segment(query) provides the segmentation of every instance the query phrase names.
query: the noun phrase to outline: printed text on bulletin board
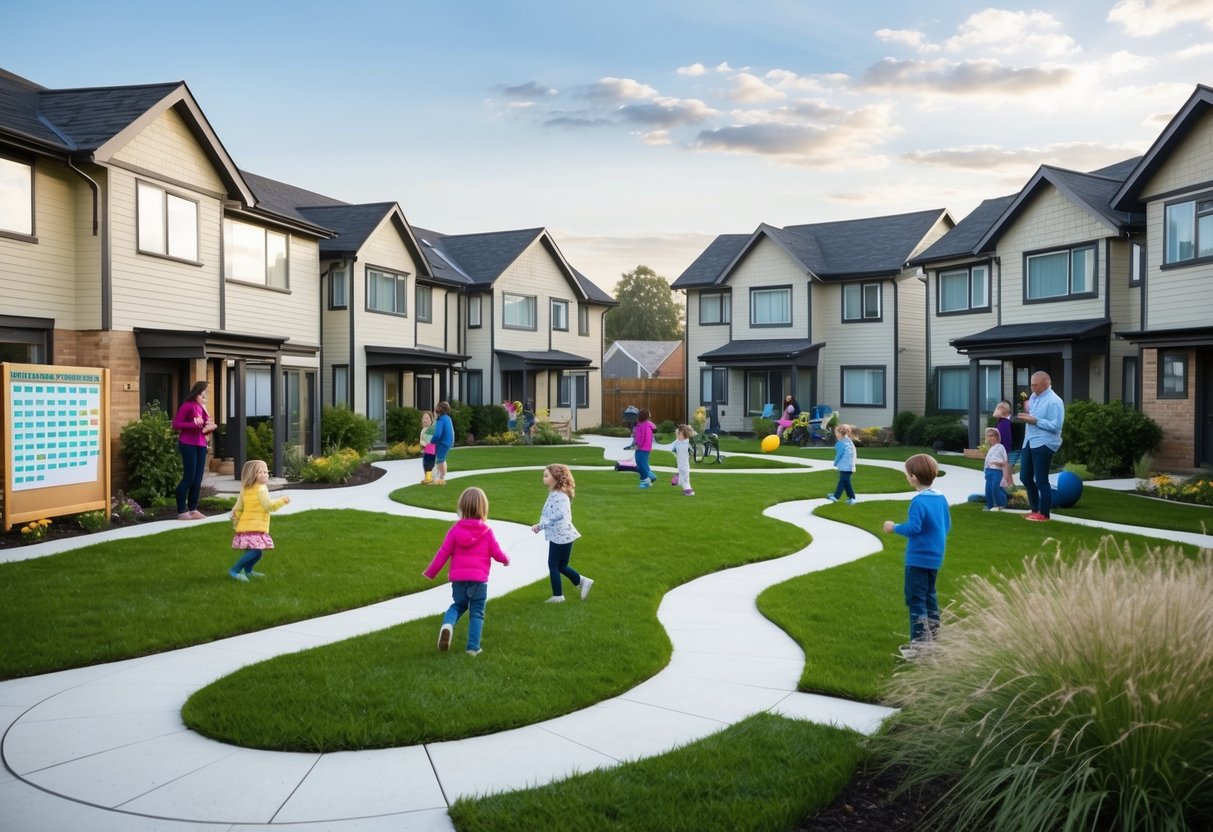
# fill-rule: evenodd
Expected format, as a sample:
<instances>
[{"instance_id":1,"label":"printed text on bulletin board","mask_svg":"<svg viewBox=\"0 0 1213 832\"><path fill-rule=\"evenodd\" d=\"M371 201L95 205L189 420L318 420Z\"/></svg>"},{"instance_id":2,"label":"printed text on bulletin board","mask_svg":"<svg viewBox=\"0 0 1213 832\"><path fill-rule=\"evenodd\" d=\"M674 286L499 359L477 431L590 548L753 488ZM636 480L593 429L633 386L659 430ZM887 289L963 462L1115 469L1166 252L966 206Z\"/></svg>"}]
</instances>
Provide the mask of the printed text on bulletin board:
<instances>
[{"instance_id":1,"label":"printed text on bulletin board","mask_svg":"<svg viewBox=\"0 0 1213 832\"><path fill-rule=\"evenodd\" d=\"M11 461L14 491L93 482L98 479L98 466L101 449L101 375L89 373L61 373L47 372L12 372L7 393L11 404Z\"/></svg>"}]
</instances>

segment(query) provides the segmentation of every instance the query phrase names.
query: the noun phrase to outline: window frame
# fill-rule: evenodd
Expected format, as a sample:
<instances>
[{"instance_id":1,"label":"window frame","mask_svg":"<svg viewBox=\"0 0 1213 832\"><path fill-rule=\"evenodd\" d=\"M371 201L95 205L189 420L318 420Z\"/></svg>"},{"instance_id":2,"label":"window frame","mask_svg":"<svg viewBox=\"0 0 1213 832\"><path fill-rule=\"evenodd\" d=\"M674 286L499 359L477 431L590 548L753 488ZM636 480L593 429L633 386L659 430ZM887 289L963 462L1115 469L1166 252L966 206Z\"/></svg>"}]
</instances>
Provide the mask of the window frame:
<instances>
[{"instance_id":1,"label":"window frame","mask_svg":"<svg viewBox=\"0 0 1213 832\"><path fill-rule=\"evenodd\" d=\"M700 367L700 404L709 407L713 404L728 404L728 369L724 367ZM704 373L709 374L709 383L707 387L711 388L713 399L704 398ZM715 398L718 386L723 388L723 398ZM717 385L715 381L717 373L723 380L723 384Z\"/></svg>"},{"instance_id":2,"label":"window frame","mask_svg":"<svg viewBox=\"0 0 1213 832\"><path fill-rule=\"evenodd\" d=\"M1139 361L1137 356L1125 356L1122 361L1122 385L1121 398L1122 404L1135 410L1140 410L1140 384ZM1131 387L1134 396L1131 401L1126 398L1125 391Z\"/></svg>"},{"instance_id":3,"label":"window frame","mask_svg":"<svg viewBox=\"0 0 1213 832\"><path fill-rule=\"evenodd\" d=\"M588 305L584 304L578 304L578 335L588 337L590 333L590 311Z\"/></svg>"},{"instance_id":4,"label":"window frame","mask_svg":"<svg viewBox=\"0 0 1213 832\"><path fill-rule=\"evenodd\" d=\"M466 371L466 388L467 404L474 406L480 406L484 404L484 397L483 370L476 369ZM473 386L477 387L473 395Z\"/></svg>"},{"instance_id":5,"label":"window frame","mask_svg":"<svg viewBox=\"0 0 1213 832\"><path fill-rule=\"evenodd\" d=\"M569 301L565 299L551 298L549 306L550 322L552 331L568 332L570 328L569 315ZM559 324L557 318L560 317L563 326ZM561 310L558 317L557 310Z\"/></svg>"},{"instance_id":6,"label":"window frame","mask_svg":"<svg viewBox=\"0 0 1213 832\"><path fill-rule=\"evenodd\" d=\"M1146 270L1146 246L1136 242L1130 242L1130 251L1129 286L1132 287L1140 286L1144 278Z\"/></svg>"},{"instance_id":7,"label":"window frame","mask_svg":"<svg viewBox=\"0 0 1213 832\"><path fill-rule=\"evenodd\" d=\"M291 275L290 262L291 236L287 233L231 217L225 217L223 221L224 269L224 281L286 293L290 293L290 281ZM262 244L263 273L261 282L233 275L235 264L230 252L233 247L229 238L229 227L233 232L237 225L261 232ZM271 234L282 238L285 258L285 271L282 285L270 284L270 251L269 240Z\"/></svg>"},{"instance_id":8,"label":"window frame","mask_svg":"<svg viewBox=\"0 0 1213 832\"><path fill-rule=\"evenodd\" d=\"M417 283L415 285L415 308L416 320L421 323L432 323L433 319L433 287Z\"/></svg>"},{"instance_id":9,"label":"window frame","mask_svg":"<svg viewBox=\"0 0 1213 832\"><path fill-rule=\"evenodd\" d=\"M200 199L185 195L178 191L169 189L147 180L137 179L135 184L136 194L136 220L135 224L136 250L138 254L162 258L186 264L198 266L203 265L199 259L201 238L200 229ZM172 231L168 201L170 197L193 206L194 223L193 234L193 257L185 257L170 251ZM156 191L160 196L159 216L164 247L164 252L143 248L143 222L144 204L141 195L146 191Z\"/></svg>"},{"instance_id":10,"label":"window frame","mask_svg":"<svg viewBox=\"0 0 1213 832\"><path fill-rule=\"evenodd\" d=\"M700 292L698 296L699 302L699 325L704 326L727 326L731 324L731 293L724 291L713 291L709 292ZM709 298L715 298L719 304L717 319L707 321L704 316L704 301Z\"/></svg>"},{"instance_id":11,"label":"window frame","mask_svg":"<svg viewBox=\"0 0 1213 832\"><path fill-rule=\"evenodd\" d=\"M749 291L749 325L751 329L786 328L793 326L793 288L791 284L787 285L751 287ZM775 295L782 294L787 298L786 308L787 316L786 322L780 322L760 323L755 321L755 298L759 295Z\"/></svg>"},{"instance_id":12,"label":"window frame","mask_svg":"<svg viewBox=\"0 0 1213 832\"><path fill-rule=\"evenodd\" d=\"M887 396L888 378L887 365L843 365L839 367L840 375L840 386L839 391L840 407L855 407L879 409L887 407L888 395ZM845 399L846 391L846 376L849 371L879 371L881 375L880 396L879 403L852 402Z\"/></svg>"},{"instance_id":13,"label":"window frame","mask_svg":"<svg viewBox=\"0 0 1213 832\"><path fill-rule=\"evenodd\" d=\"M328 273L328 310L343 310L348 308L350 301L349 295L350 284L345 267L340 269L331 269ZM341 279L342 297L338 302L336 288L338 275Z\"/></svg>"},{"instance_id":14,"label":"window frame","mask_svg":"<svg viewBox=\"0 0 1213 832\"><path fill-rule=\"evenodd\" d=\"M350 407L349 370L349 364L333 364L331 368L331 391L332 405L336 407ZM344 379L344 383L339 384L339 371L343 371ZM341 397L338 399L338 392L339 388L342 392Z\"/></svg>"},{"instance_id":15,"label":"window frame","mask_svg":"<svg viewBox=\"0 0 1213 832\"><path fill-rule=\"evenodd\" d=\"M969 377L970 367L966 366L939 366L935 368L936 378L935 377L936 397L934 404L937 411L942 414L967 413L971 392L969 388ZM959 407L945 407L942 399L943 389L943 380L945 375L964 375L964 386L963 401Z\"/></svg>"},{"instance_id":16,"label":"window frame","mask_svg":"<svg viewBox=\"0 0 1213 832\"><path fill-rule=\"evenodd\" d=\"M37 243L36 188L36 173L35 162L33 158L27 159L7 153L0 153L0 162L5 162L26 168L28 172L28 189L29 193L28 206L28 231L12 228L0 227L0 236L21 241Z\"/></svg>"},{"instance_id":17,"label":"window frame","mask_svg":"<svg viewBox=\"0 0 1213 832\"><path fill-rule=\"evenodd\" d=\"M467 299L467 328L473 329L482 327L482 307L483 295L479 294L469 295ZM475 310L475 319L473 322L473 310Z\"/></svg>"},{"instance_id":18,"label":"window frame","mask_svg":"<svg viewBox=\"0 0 1213 832\"><path fill-rule=\"evenodd\" d=\"M1024 252L1022 256L1022 301L1024 305L1047 303L1064 302L1073 300L1095 298L1099 296L1100 269L1099 248L1095 240L1071 245ZM1055 256L1063 253L1067 255L1066 292L1062 294L1037 297L1030 297L1030 263L1035 258ZM1073 291L1074 283L1074 256L1077 251L1091 251L1092 262L1091 287L1089 291L1077 292Z\"/></svg>"},{"instance_id":19,"label":"window frame","mask_svg":"<svg viewBox=\"0 0 1213 832\"><path fill-rule=\"evenodd\" d=\"M589 390L588 373L562 373L558 379L557 407L574 407L570 403L570 389L577 397L576 409L589 409Z\"/></svg>"},{"instance_id":20,"label":"window frame","mask_svg":"<svg viewBox=\"0 0 1213 832\"><path fill-rule=\"evenodd\" d=\"M1202 218L1209 218L1209 229L1213 232L1213 191L1201 193L1164 202L1162 220L1163 232L1161 269L1173 269L1213 262L1213 241L1210 241L1210 253L1202 256L1199 252L1201 248L1200 231ZM1169 259L1170 242L1169 217L1172 208L1188 204L1192 205L1192 239L1193 257L1173 260ZM1204 211L1200 210L1201 204L1205 206Z\"/></svg>"},{"instance_id":21,"label":"window frame","mask_svg":"<svg viewBox=\"0 0 1213 832\"><path fill-rule=\"evenodd\" d=\"M990 261L940 269L936 273L936 316L941 317L972 314L988 313L992 310L990 284ZM967 305L962 308L944 310L943 305L943 286L944 276L956 274L966 272L966 289ZM985 305L975 305L974 300L974 269L983 269L985 273L984 279L985 289Z\"/></svg>"},{"instance_id":22,"label":"window frame","mask_svg":"<svg viewBox=\"0 0 1213 832\"><path fill-rule=\"evenodd\" d=\"M367 264L364 270L364 307L366 312L404 318L408 318L407 301L408 273L403 273L373 265ZM396 286L393 296L399 308L392 310L381 309L372 306L372 274L385 278L390 277L395 280Z\"/></svg>"},{"instance_id":23,"label":"window frame","mask_svg":"<svg viewBox=\"0 0 1213 832\"><path fill-rule=\"evenodd\" d=\"M1189 353L1172 351L1160 350L1158 354L1157 393L1157 399L1180 400L1187 399L1189 390ZM1168 391L1165 387L1167 377L1166 368L1169 360L1173 360L1181 366L1183 372L1179 374L1181 381L1181 388L1177 391Z\"/></svg>"},{"instance_id":24,"label":"window frame","mask_svg":"<svg viewBox=\"0 0 1213 832\"><path fill-rule=\"evenodd\" d=\"M840 314L841 323L845 324L868 323L878 323L883 321L883 286L881 281L853 281L842 284L840 288L841 293ZM860 316L851 318L846 317L847 309L847 290L858 286L860 292L859 296ZM866 317L865 293L868 288L875 288L877 292L877 300L878 312L875 317Z\"/></svg>"},{"instance_id":25,"label":"window frame","mask_svg":"<svg viewBox=\"0 0 1213 832\"><path fill-rule=\"evenodd\" d=\"M503 329L527 331L538 331L537 310L537 296L502 291L502 325ZM531 325L509 323L506 316L511 305L509 299L518 299L527 301L530 309Z\"/></svg>"}]
</instances>

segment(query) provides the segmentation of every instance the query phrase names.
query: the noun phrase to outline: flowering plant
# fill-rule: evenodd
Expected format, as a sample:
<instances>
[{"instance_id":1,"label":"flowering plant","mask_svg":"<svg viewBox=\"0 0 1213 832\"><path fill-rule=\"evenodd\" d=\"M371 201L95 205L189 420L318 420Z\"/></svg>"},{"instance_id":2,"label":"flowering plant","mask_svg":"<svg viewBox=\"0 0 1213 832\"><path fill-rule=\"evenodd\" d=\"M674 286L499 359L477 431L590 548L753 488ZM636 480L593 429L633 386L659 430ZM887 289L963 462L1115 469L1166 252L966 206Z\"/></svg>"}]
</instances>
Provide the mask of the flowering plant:
<instances>
[{"instance_id":1,"label":"flowering plant","mask_svg":"<svg viewBox=\"0 0 1213 832\"><path fill-rule=\"evenodd\" d=\"M1019 395L1020 403L1020 408L1025 412L1029 411L1028 410L1027 402L1028 404L1029 394L1026 392L1021 392Z\"/></svg>"},{"instance_id":2,"label":"flowering plant","mask_svg":"<svg viewBox=\"0 0 1213 832\"><path fill-rule=\"evenodd\" d=\"M111 500L111 513L114 520L122 522L128 522L142 520L144 515L144 511L138 502L119 491Z\"/></svg>"},{"instance_id":3,"label":"flowering plant","mask_svg":"<svg viewBox=\"0 0 1213 832\"><path fill-rule=\"evenodd\" d=\"M706 407L701 405L695 411L693 415L691 425L696 433L702 433L707 420L707 412Z\"/></svg>"},{"instance_id":4,"label":"flowering plant","mask_svg":"<svg viewBox=\"0 0 1213 832\"><path fill-rule=\"evenodd\" d=\"M30 543L37 543L44 539L47 533L47 528L52 522L51 520L45 518L34 521L32 521L21 529L21 533L25 542Z\"/></svg>"}]
</instances>

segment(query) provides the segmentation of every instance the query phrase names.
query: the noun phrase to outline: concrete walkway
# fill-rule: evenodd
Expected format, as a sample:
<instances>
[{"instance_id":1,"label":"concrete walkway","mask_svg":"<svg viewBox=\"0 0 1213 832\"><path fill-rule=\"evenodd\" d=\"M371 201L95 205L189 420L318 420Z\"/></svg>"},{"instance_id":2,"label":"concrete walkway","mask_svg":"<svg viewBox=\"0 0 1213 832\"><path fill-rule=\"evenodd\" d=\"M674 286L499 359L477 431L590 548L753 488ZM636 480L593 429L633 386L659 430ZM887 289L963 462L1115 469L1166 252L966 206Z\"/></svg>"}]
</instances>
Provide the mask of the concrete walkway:
<instances>
[{"instance_id":1,"label":"concrete walkway","mask_svg":"<svg viewBox=\"0 0 1213 832\"><path fill-rule=\"evenodd\" d=\"M0 683L3 770L0 774L0 828L18 830L270 830L287 825L296 830L451 830L446 806L460 797L522 788L660 753L708 735L761 710L871 733L891 712L885 708L796 692L805 659L797 644L758 612L753 599L766 587L878 551L882 543L868 532L811 515L819 500L782 503L765 513L804 528L814 539L808 547L785 557L708 575L670 591L657 613L674 645L669 666L622 695L568 715L497 735L397 749L319 754L255 751L210 741L184 728L179 708L194 691L253 662L441 613L449 603L448 585L362 608L154 656ZM419 460L382 463L388 474L376 482L355 488L292 492L291 510L346 507L423 517L451 516L392 502L387 494L420 478ZM546 543L524 526L496 521L492 525L514 562L493 575L494 597L546 577ZM957 504L981 486L981 472L954 467L937 485ZM27 556L39 556L103 540L96 535L16 550ZM107 533L110 538L159 532L178 524L170 521ZM621 458L624 440L592 437L609 458ZM806 461L806 468L829 468L829 461ZM867 462L898 469L901 463ZM796 472L768 470L772 477Z\"/></svg>"}]
</instances>

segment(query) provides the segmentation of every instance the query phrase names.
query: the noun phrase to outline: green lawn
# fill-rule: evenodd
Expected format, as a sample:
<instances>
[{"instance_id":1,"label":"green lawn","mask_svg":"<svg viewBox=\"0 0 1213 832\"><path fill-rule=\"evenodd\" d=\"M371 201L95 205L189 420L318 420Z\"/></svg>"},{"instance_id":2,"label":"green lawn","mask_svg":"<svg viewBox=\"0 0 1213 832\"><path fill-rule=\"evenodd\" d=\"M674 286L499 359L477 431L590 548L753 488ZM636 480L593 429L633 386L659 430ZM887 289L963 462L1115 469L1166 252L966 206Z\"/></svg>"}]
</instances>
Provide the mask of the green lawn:
<instances>
[{"instance_id":1,"label":"green lawn","mask_svg":"<svg viewBox=\"0 0 1213 832\"><path fill-rule=\"evenodd\" d=\"M1053 514L1128 525L1159 528L1213 535L1213 507L1154 499L1128 492L1119 492L1101 488L1085 487L1078 503L1066 509L1055 508Z\"/></svg>"}]
</instances>

